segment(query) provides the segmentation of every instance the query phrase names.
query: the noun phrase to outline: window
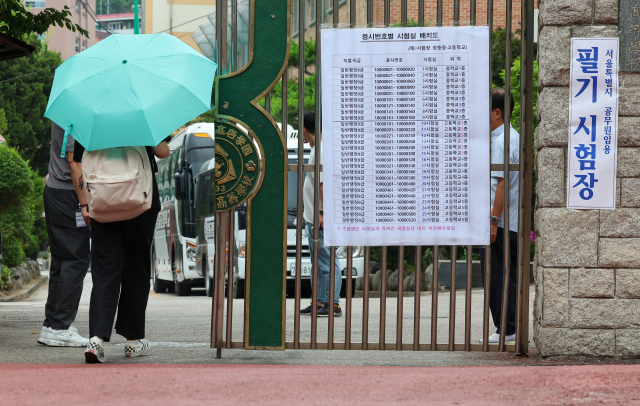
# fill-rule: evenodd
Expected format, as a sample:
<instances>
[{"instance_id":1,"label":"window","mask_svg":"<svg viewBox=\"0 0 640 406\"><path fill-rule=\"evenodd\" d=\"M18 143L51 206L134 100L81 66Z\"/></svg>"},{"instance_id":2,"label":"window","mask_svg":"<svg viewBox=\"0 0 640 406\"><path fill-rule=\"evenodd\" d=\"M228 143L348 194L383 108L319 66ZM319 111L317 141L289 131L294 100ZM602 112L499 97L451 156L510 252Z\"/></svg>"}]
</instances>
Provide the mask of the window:
<instances>
[{"instance_id":1,"label":"window","mask_svg":"<svg viewBox=\"0 0 640 406\"><path fill-rule=\"evenodd\" d=\"M43 0L27 0L26 2L25 0L25 5L28 9L30 7L37 8L45 8L46 6L46 2Z\"/></svg>"},{"instance_id":2,"label":"window","mask_svg":"<svg viewBox=\"0 0 640 406\"><path fill-rule=\"evenodd\" d=\"M82 50L85 50L87 48L86 41L87 40L82 40Z\"/></svg>"},{"instance_id":3,"label":"window","mask_svg":"<svg viewBox=\"0 0 640 406\"><path fill-rule=\"evenodd\" d=\"M76 53L79 52L79 40L76 36L75 41L75 51Z\"/></svg>"},{"instance_id":4,"label":"window","mask_svg":"<svg viewBox=\"0 0 640 406\"><path fill-rule=\"evenodd\" d=\"M109 22L108 24L108 28L110 31L113 30L118 30L123 29L123 22Z\"/></svg>"},{"instance_id":5,"label":"window","mask_svg":"<svg viewBox=\"0 0 640 406\"><path fill-rule=\"evenodd\" d=\"M82 5L81 4L82 13L82 17L85 17L85 12L86 6Z\"/></svg>"}]
</instances>

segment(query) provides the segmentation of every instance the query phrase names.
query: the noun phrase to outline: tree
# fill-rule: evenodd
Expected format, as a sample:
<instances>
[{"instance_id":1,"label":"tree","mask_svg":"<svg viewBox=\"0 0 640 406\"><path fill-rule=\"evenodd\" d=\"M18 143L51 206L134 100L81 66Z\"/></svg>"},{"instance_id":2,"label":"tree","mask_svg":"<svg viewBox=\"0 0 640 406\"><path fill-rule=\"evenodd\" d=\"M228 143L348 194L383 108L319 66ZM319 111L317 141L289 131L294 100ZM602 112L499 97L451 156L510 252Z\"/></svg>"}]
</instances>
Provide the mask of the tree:
<instances>
[{"instance_id":1,"label":"tree","mask_svg":"<svg viewBox=\"0 0 640 406\"><path fill-rule=\"evenodd\" d=\"M69 8L65 5L63 10L58 10L54 8L47 8L35 16L25 8L21 1L15 0L0 0L0 33L5 34L20 39L26 35L34 33L38 35L44 34L53 25L57 25L62 28L65 27L74 32L80 32L84 37L89 37L88 31L82 28L71 20L72 14Z\"/></svg>"},{"instance_id":2,"label":"tree","mask_svg":"<svg viewBox=\"0 0 640 406\"><path fill-rule=\"evenodd\" d=\"M24 246L32 240L31 233L33 225L33 213L30 206L29 197L33 192L32 181L28 166L16 151L4 145L0 145L0 232L3 238L4 262L7 266L12 267L21 264L25 257Z\"/></svg>"},{"instance_id":3,"label":"tree","mask_svg":"<svg viewBox=\"0 0 640 406\"><path fill-rule=\"evenodd\" d=\"M0 84L0 103L6 115L7 128L3 135L11 146L17 148L20 154L40 176L44 176L48 171L50 136L51 121L44 116L54 76L54 68L61 64L62 60L59 53L48 50L45 42L37 39L36 35L32 34L27 39L28 44L35 45L36 49L30 56L0 62L0 81L10 80Z\"/></svg>"}]
</instances>

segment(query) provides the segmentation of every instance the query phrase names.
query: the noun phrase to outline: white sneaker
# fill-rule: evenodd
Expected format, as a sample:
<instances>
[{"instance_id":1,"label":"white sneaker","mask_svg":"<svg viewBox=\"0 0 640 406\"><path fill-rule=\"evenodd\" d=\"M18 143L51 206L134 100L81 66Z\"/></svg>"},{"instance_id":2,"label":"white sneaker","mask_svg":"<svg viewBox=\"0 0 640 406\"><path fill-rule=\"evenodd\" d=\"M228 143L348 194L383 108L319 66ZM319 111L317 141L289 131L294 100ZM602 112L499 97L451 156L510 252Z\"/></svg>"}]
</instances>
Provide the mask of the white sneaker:
<instances>
[{"instance_id":1,"label":"white sneaker","mask_svg":"<svg viewBox=\"0 0 640 406\"><path fill-rule=\"evenodd\" d=\"M499 333L495 333L488 337L488 343L499 343L500 337ZM515 340L516 334L511 334L513 335L509 335L505 336L505 343L514 342L515 342ZM480 339L479 343L483 344L483 339Z\"/></svg>"},{"instance_id":2,"label":"white sneaker","mask_svg":"<svg viewBox=\"0 0 640 406\"><path fill-rule=\"evenodd\" d=\"M61 330L55 331L52 329L47 333L43 341L45 345L59 347L86 347L89 343L89 339L82 337L77 333L77 329L74 327L69 327L69 330Z\"/></svg>"},{"instance_id":3,"label":"white sneaker","mask_svg":"<svg viewBox=\"0 0 640 406\"><path fill-rule=\"evenodd\" d=\"M51 329L48 327L42 326L41 332L37 342L42 345L46 345L44 341L46 337L47 333L51 332Z\"/></svg>"},{"instance_id":4,"label":"white sneaker","mask_svg":"<svg viewBox=\"0 0 640 406\"><path fill-rule=\"evenodd\" d=\"M125 357L137 357L146 353L150 350L150 342L145 339L141 339L136 343L131 343L127 342L125 346Z\"/></svg>"},{"instance_id":5,"label":"white sneaker","mask_svg":"<svg viewBox=\"0 0 640 406\"><path fill-rule=\"evenodd\" d=\"M94 337L90 339L86 349L84 353L86 363L105 363L106 359L102 345L97 338Z\"/></svg>"}]
</instances>

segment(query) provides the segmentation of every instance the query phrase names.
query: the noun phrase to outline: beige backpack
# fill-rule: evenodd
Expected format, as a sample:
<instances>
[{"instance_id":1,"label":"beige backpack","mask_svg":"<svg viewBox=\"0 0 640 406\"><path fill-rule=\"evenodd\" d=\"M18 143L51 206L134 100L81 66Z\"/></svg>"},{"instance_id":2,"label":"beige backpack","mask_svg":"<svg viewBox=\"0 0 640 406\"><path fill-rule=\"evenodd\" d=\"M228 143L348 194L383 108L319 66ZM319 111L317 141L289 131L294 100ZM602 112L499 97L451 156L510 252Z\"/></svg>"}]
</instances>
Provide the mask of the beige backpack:
<instances>
[{"instance_id":1,"label":"beige backpack","mask_svg":"<svg viewBox=\"0 0 640 406\"><path fill-rule=\"evenodd\" d=\"M112 222L132 219L151 208L153 189L151 165L145 147L118 147L92 151L85 151L82 160L82 170L85 186L85 193L89 207L90 217L100 222Z\"/></svg>"}]
</instances>

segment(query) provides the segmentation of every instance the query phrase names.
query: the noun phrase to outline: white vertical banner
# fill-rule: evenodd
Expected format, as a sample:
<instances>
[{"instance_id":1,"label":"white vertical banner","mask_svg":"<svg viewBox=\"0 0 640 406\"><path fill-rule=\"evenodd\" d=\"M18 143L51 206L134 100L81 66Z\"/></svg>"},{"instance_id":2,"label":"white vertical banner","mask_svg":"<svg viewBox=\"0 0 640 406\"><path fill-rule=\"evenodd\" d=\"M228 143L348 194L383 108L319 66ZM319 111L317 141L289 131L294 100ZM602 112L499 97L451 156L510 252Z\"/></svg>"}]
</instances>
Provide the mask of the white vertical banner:
<instances>
[{"instance_id":1,"label":"white vertical banner","mask_svg":"<svg viewBox=\"0 0 640 406\"><path fill-rule=\"evenodd\" d=\"M567 209L615 209L616 199L617 147L618 117L618 101L619 43L618 38L572 38L571 47L568 160L567 195Z\"/></svg>"},{"instance_id":2,"label":"white vertical banner","mask_svg":"<svg viewBox=\"0 0 640 406\"><path fill-rule=\"evenodd\" d=\"M489 60L489 27L412 27L400 28L324 29L321 33L322 79L322 145L324 176L323 188L325 244L330 246L351 245L486 245L490 238L490 193Z\"/></svg>"}]
</instances>

